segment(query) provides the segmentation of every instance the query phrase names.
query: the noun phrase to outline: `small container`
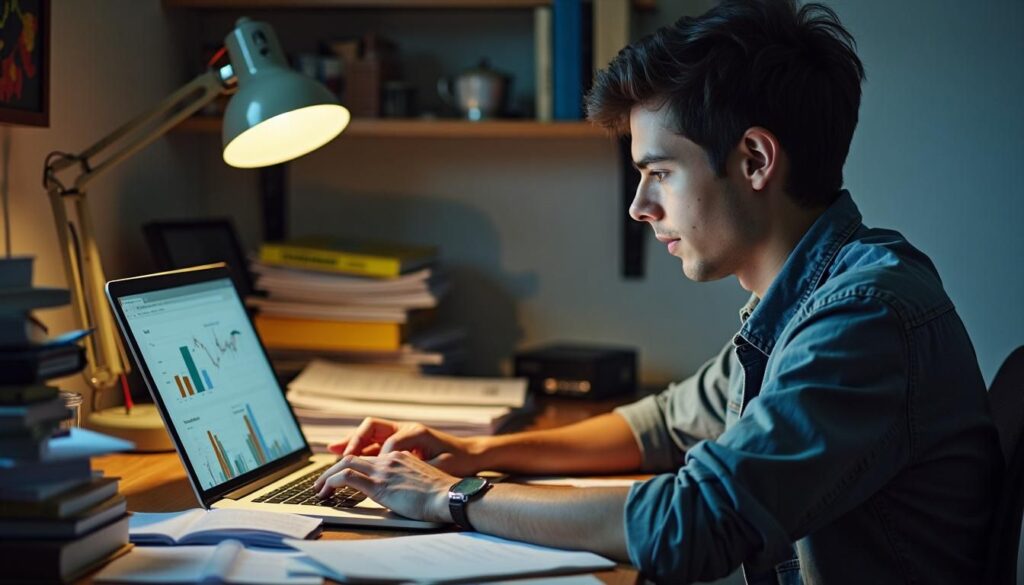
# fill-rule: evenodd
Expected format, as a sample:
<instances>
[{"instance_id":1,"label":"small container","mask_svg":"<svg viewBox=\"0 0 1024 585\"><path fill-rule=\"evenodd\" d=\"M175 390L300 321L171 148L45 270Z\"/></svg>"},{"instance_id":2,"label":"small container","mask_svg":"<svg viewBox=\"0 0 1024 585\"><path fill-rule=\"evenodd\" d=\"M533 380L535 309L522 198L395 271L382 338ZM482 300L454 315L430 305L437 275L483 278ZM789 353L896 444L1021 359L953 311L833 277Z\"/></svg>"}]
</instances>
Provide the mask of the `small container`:
<instances>
[{"instance_id":1,"label":"small container","mask_svg":"<svg viewBox=\"0 0 1024 585\"><path fill-rule=\"evenodd\" d=\"M60 391L59 395L64 401L66 407L70 412L69 417L60 423L60 428L69 430L81 426L81 407L83 398L80 393L74 392Z\"/></svg>"}]
</instances>

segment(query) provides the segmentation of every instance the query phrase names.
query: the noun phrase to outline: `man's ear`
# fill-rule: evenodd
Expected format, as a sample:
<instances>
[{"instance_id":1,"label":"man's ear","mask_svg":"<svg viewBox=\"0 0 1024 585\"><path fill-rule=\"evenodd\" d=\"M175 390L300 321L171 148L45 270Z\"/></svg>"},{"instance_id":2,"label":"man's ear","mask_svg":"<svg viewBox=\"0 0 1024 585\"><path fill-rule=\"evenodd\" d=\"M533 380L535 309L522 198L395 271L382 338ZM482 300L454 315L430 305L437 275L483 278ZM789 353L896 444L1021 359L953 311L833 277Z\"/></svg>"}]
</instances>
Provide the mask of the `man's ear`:
<instances>
[{"instance_id":1,"label":"man's ear","mask_svg":"<svg viewBox=\"0 0 1024 585\"><path fill-rule=\"evenodd\" d=\"M762 127L751 127L745 132L740 141L739 152L742 162L742 175L750 184L755 191L763 190L768 184L771 179L780 173L782 151L778 140L773 133Z\"/></svg>"}]
</instances>

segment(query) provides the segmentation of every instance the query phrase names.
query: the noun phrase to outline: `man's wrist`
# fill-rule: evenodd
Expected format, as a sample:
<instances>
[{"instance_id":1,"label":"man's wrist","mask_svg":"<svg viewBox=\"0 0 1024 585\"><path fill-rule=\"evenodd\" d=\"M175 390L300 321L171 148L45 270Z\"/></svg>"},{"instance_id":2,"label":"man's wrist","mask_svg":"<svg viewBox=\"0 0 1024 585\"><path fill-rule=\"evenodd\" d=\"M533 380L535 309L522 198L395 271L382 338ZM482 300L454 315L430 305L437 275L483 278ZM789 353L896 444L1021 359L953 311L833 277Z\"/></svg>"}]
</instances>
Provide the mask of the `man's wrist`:
<instances>
[{"instance_id":1,"label":"man's wrist","mask_svg":"<svg viewBox=\"0 0 1024 585\"><path fill-rule=\"evenodd\" d=\"M468 437L465 449L475 473L486 470L496 470L498 466L494 456L496 451L494 447L496 437L486 436Z\"/></svg>"},{"instance_id":2,"label":"man's wrist","mask_svg":"<svg viewBox=\"0 0 1024 585\"><path fill-rule=\"evenodd\" d=\"M452 517L449 504L449 489L446 488L438 494L438 496L435 500L435 513L436 521L449 524L454 523L454 519Z\"/></svg>"}]
</instances>

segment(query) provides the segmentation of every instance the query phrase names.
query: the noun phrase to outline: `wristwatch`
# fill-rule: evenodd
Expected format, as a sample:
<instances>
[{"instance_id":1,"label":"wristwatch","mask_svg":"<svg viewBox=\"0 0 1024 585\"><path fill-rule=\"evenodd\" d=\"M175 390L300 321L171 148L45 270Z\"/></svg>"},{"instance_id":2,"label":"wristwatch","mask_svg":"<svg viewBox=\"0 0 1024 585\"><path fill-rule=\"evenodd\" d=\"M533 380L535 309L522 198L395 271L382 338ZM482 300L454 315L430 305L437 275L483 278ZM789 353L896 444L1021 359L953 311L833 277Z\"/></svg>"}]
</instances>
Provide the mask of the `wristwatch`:
<instances>
[{"instance_id":1,"label":"wristwatch","mask_svg":"<svg viewBox=\"0 0 1024 585\"><path fill-rule=\"evenodd\" d=\"M448 495L449 509L453 520L459 527L471 531L475 531L467 518L466 507L470 501L482 495L493 486L487 479L480 477L469 477L459 481L450 488Z\"/></svg>"}]
</instances>

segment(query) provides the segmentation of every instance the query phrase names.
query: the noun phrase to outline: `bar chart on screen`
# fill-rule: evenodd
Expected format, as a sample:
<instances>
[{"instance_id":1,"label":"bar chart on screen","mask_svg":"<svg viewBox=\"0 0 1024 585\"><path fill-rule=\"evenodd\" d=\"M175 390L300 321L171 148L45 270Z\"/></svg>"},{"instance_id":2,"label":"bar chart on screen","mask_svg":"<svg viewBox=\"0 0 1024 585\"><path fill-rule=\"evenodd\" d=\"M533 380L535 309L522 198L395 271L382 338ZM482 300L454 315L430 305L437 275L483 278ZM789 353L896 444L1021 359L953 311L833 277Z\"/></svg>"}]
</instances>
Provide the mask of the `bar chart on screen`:
<instances>
[{"instance_id":1,"label":"bar chart on screen","mask_svg":"<svg viewBox=\"0 0 1024 585\"><path fill-rule=\"evenodd\" d=\"M222 284L194 285L145 299L145 303L126 311L131 321L155 387L174 424L181 445L189 454L194 469L203 488L207 489L238 477L305 447L304 441L242 305L228 280Z\"/></svg>"},{"instance_id":2,"label":"bar chart on screen","mask_svg":"<svg viewBox=\"0 0 1024 585\"><path fill-rule=\"evenodd\" d=\"M249 404L245 404L242 416L244 426L232 426L227 429L217 432L207 429L206 433L212 455L206 458L206 471L220 482L232 479L272 460L279 458L293 450L286 437L275 437L269 438L264 436ZM231 439L228 444L237 448L226 448L220 434L230 433ZM244 449L236 447L243 443Z\"/></svg>"},{"instance_id":3,"label":"bar chart on screen","mask_svg":"<svg viewBox=\"0 0 1024 585\"><path fill-rule=\"evenodd\" d=\"M209 344L205 342L197 335L192 335L190 344L178 346L184 368L180 373L173 374L174 381L181 398L186 398L214 389L214 383L208 368L197 366L196 355L210 364L216 370L238 353L239 341L242 333L236 329L231 329L222 342L215 329L216 324L206 327L212 340Z\"/></svg>"}]
</instances>

